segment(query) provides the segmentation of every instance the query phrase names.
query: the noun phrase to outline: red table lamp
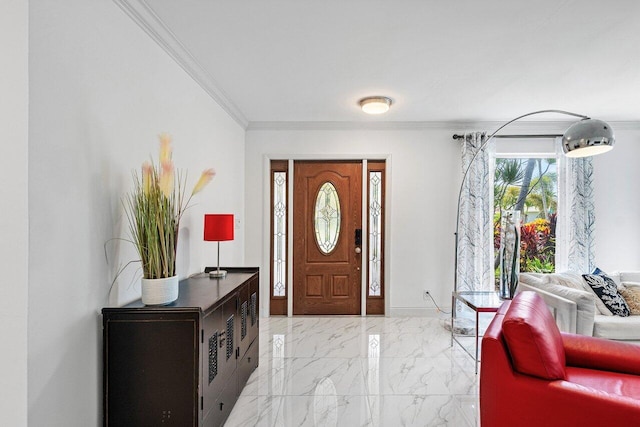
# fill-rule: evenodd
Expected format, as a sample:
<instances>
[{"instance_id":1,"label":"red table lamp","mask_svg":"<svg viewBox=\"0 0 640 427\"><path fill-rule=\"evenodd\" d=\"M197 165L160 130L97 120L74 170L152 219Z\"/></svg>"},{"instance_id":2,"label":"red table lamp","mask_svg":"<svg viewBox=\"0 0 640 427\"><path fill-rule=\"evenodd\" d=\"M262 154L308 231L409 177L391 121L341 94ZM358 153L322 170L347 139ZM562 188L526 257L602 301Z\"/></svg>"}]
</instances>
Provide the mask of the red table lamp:
<instances>
[{"instance_id":1,"label":"red table lamp","mask_svg":"<svg viewBox=\"0 0 640 427\"><path fill-rule=\"evenodd\" d=\"M234 218L233 214L205 214L204 221L204 241L218 241L218 255L217 270L209 273L210 277L215 278L220 278L226 276L227 272L223 270L220 270L220 241L228 241L234 239Z\"/></svg>"}]
</instances>

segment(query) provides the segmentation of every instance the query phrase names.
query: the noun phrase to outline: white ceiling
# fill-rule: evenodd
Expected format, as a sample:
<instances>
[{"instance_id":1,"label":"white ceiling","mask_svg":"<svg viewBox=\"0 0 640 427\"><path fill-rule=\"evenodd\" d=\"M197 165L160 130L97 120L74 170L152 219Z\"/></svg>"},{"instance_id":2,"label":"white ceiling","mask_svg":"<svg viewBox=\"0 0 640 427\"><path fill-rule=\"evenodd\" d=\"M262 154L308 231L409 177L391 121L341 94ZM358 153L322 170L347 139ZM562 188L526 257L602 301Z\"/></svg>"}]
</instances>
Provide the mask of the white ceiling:
<instances>
[{"instance_id":1,"label":"white ceiling","mask_svg":"<svg viewBox=\"0 0 640 427\"><path fill-rule=\"evenodd\" d=\"M573 111L609 121L640 121L640 0L581 1L575 0L522 1L518 0L227 0L145 0L160 21L176 39L193 64L198 64L226 107L245 122L341 122L384 121L452 122L503 121L530 111L551 108ZM390 112L382 116L367 116L358 109L357 100L368 95L385 95L395 100ZM544 116L540 118L558 120L564 117Z\"/></svg>"}]
</instances>

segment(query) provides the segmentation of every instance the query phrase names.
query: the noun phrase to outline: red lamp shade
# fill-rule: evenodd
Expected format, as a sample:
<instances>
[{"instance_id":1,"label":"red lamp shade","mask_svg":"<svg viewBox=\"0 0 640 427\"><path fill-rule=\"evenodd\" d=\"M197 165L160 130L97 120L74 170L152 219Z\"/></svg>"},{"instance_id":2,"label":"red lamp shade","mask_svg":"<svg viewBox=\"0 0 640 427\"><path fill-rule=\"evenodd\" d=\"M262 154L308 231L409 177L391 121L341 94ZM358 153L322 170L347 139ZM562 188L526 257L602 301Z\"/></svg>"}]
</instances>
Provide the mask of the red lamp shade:
<instances>
[{"instance_id":1,"label":"red lamp shade","mask_svg":"<svg viewBox=\"0 0 640 427\"><path fill-rule=\"evenodd\" d=\"M205 214L204 221L204 241L228 241L234 239L234 218L233 214Z\"/></svg>"}]
</instances>

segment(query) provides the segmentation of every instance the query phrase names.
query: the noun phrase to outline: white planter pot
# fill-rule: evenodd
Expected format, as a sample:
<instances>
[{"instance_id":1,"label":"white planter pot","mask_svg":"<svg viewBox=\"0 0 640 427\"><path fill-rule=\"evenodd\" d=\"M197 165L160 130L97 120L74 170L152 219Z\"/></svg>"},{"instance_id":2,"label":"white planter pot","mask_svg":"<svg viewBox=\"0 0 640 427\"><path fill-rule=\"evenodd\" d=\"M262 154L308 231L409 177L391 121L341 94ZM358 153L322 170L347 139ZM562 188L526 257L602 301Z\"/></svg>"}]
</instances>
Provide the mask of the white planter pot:
<instances>
[{"instance_id":1,"label":"white planter pot","mask_svg":"<svg viewBox=\"0 0 640 427\"><path fill-rule=\"evenodd\" d=\"M155 279L141 279L142 299L143 304L148 305L165 305L175 301L178 297L178 275L167 278Z\"/></svg>"}]
</instances>

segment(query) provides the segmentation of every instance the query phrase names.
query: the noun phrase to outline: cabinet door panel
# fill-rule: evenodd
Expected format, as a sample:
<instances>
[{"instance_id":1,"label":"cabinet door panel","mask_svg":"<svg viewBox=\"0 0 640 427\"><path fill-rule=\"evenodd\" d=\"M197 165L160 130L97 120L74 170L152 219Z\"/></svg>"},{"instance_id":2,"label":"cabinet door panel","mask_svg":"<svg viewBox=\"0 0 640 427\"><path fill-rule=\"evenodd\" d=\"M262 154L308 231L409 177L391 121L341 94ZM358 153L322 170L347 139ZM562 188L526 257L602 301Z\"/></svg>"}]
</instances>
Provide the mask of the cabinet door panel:
<instances>
[{"instance_id":1,"label":"cabinet door panel","mask_svg":"<svg viewBox=\"0 0 640 427\"><path fill-rule=\"evenodd\" d=\"M221 332L224 331L223 312L222 307L219 307L203 319L204 333L204 341L202 349L202 356L203 366L202 370L203 408L203 417L206 417L213 407L216 400L224 387L224 375L221 370L222 358L225 356L224 343L221 349Z\"/></svg>"},{"instance_id":2,"label":"cabinet door panel","mask_svg":"<svg viewBox=\"0 0 640 427\"><path fill-rule=\"evenodd\" d=\"M222 306L222 326L223 330L221 334L218 351L219 351L219 368L222 373L222 380L226 385L228 377L236 370L236 341L237 329L236 325L237 321L237 294L234 294L233 297L224 302Z\"/></svg>"},{"instance_id":3,"label":"cabinet door panel","mask_svg":"<svg viewBox=\"0 0 640 427\"><path fill-rule=\"evenodd\" d=\"M198 369L198 314L189 316L166 314L161 322L148 321L143 318L127 318L122 316L107 321L105 330L107 346L106 356L105 413L105 426L142 425L159 425L196 426L198 419L197 405Z\"/></svg>"},{"instance_id":4,"label":"cabinet door panel","mask_svg":"<svg viewBox=\"0 0 640 427\"><path fill-rule=\"evenodd\" d=\"M238 374L238 393L239 395L246 384L252 372L257 368L258 364L258 342L256 339L249 347L243 358L239 361L237 370Z\"/></svg>"},{"instance_id":5,"label":"cabinet door panel","mask_svg":"<svg viewBox=\"0 0 640 427\"><path fill-rule=\"evenodd\" d=\"M235 371L225 385L220 395L216 401L212 410L208 418L205 423L206 426L222 426L229 415L233 407L238 395L237 382L237 377Z\"/></svg>"},{"instance_id":6,"label":"cabinet door panel","mask_svg":"<svg viewBox=\"0 0 640 427\"><path fill-rule=\"evenodd\" d=\"M248 283L241 287L238 294L239 298L238 323L238 337L239 357L243 356L248 348L251 341L249 335L250 317L249 294L249 287Z\"/></svg>"},{"instance_id":7,"label":"cabinet door panel","mask_svg":"<svg viewBox=\"0 0 640 427\"><path fill-rule=\"evenodd\" d=\"M249 286L249 342L253 342L258 336L259 326L259 282L258 277L256 277L250 281Z\"/></svg>"}]
</instances>

